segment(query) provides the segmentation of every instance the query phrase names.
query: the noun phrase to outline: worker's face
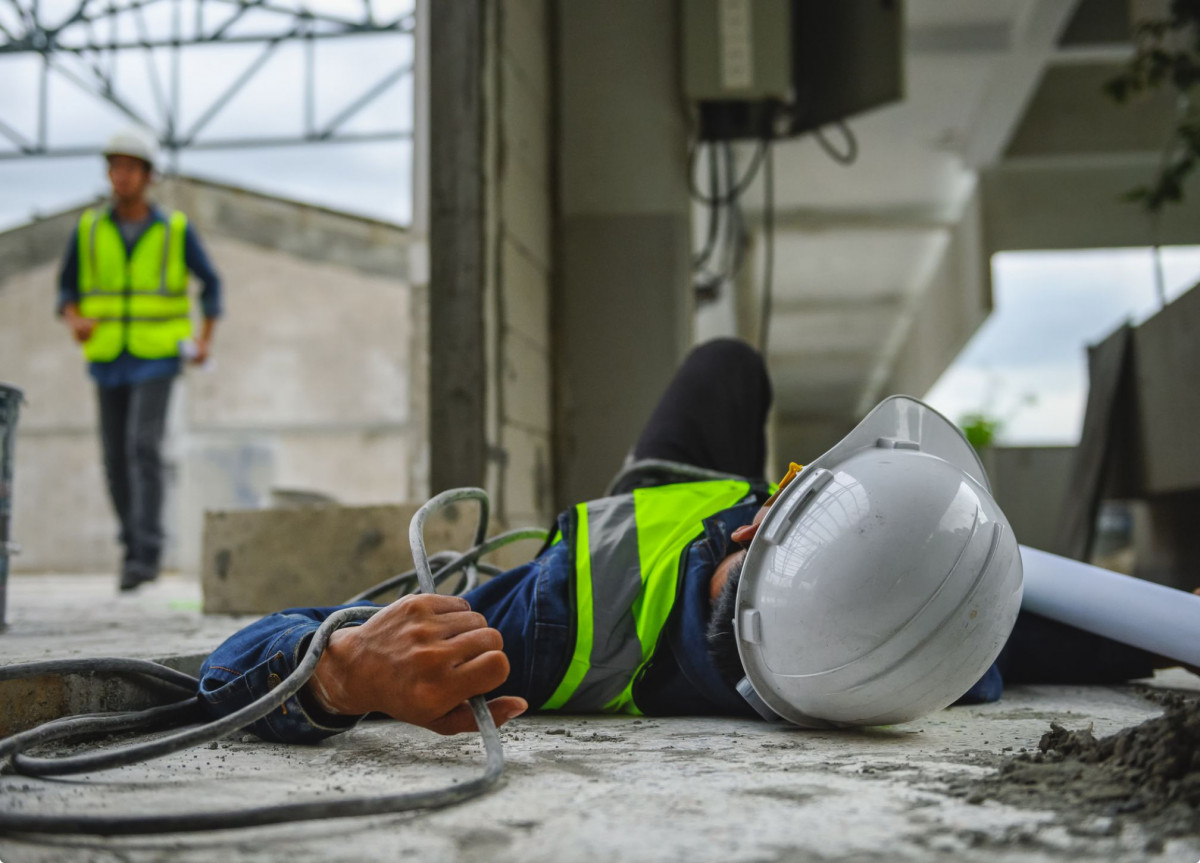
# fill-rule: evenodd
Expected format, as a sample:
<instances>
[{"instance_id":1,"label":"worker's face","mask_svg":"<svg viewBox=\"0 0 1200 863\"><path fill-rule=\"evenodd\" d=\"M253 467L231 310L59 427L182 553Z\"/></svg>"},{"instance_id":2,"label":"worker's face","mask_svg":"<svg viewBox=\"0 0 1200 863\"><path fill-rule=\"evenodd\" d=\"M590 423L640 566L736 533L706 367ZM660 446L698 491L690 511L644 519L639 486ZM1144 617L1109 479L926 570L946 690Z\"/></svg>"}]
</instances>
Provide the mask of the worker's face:
<instances>
[{"instance_id":1,"label":"worker's face","mask_svg":"<svg viewBox=\"0 0 1200 863\"><path fill-rule=\"evenodd\" d=\"M144 161L134 157L122 155L111 155L107 157L108 167L108 176L114 196L118 201L137 201L143 198L151 179L150 166Z\"/></svg>"},{"instance_id":2,"label":"worker's face","mask_svg":"<svg viewBox=\"0 0 1200 863\"><path fill-rule=\"evenodd\" d=\"M715 600L720 593L732 572L743 564L747 552L747 548L757 532L761 523L775 500L774 496L756 512L751 523L735 529L730 535L731 539L742 547L723 558L717 567L710 581L710 599Z\"/></svg>"}]
</instances>

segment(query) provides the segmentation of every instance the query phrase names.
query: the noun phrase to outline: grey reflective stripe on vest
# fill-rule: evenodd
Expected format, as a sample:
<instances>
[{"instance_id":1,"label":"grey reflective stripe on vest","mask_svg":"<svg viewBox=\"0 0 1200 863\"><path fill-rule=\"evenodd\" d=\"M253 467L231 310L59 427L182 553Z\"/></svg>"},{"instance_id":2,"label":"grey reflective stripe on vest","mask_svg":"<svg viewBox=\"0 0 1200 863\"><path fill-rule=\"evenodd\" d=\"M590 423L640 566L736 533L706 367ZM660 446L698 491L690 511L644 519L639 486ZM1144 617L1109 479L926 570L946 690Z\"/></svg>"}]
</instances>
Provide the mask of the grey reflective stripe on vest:
<instances>
[{"instance_id":1,"label":"grey reflective stripe on vest","mask_svg":"<svg viewBox=\"0 0 1200 863\"><path fill-rule=\"evenodd\" d=\"M91 223L89 227L88 246L88 250L92 273L93 289L97 287L99 280L99 274L96 257L95 242L97 228L100 216L93 211Z\"/></svg>"},{"instance_id":2,"label":"grey reflective stripe on vest","mask_svg":"<svg viewBox=\"0 0 1200 863\"><path fill-rule=\"evenodd\" d=\"M162 249L160 280L158 293L165 295L170 293L167 286L168 271L171 249L174 211L166 214L163 220L164 228L164 238Z\"/></svg>"},{"instance_id":3,"label":"grey reflective stripe on vest","mask_svg":"<svg viewBox=\"0 0 1200 863\"><path fill-rule=\"evenodd\" d=\"M638 638L632 606L642 591L642 583L634 495L626 494L587 503L588 549L576 548L576 554L589 554L591 567L593 639L589 668L578 688L565 705L563 709L583 712L600 710L623 691L642 661L642 647Z\"/></svg>"}]
</instances>

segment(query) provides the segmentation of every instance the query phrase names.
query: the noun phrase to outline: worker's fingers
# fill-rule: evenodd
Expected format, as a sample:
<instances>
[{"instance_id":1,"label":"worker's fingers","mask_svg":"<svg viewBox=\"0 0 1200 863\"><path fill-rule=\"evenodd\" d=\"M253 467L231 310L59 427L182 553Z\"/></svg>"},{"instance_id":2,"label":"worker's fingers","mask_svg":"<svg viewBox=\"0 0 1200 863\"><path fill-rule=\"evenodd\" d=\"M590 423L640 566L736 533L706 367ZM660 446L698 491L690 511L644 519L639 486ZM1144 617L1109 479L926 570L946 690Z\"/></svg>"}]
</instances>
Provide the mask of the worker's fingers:
<instances>
[{"instance_id":1,"label":"worker's fingers","mask_svg":"<svg viewBox=\"0 0 1200 863\"><path fill-rule=\"evenodd\" d=\"M471 611L460 611L439 615L436 619L436 624L443 637L448 639L466 633L487 628L488 624L485 617L481 614Z\"/></svg>"},{"instance_id":2,"label":"worker's fingers","mask_svg":"<svg viewBox=\"0 0 1200 863\"><path fill-rule=\"evenodd\" d=\"M461 597L443 595L439 594L410 594L395 601L389 606L389 610L408 615L430 614L439 615L470 611L470 604Z\"/></svg>"},{"instance_id":3,"label":"worker's fingers","mask_svg":"<svg viewBox=\"0 0 1200 863\"><path fill-rule=\"evenodd\" d=\"M478 726L469 703L464 702L448 713L427 725L429 729L445 736L478 730ZM525 699L513 696L506 696L488 701L488 708L497 727L522 714L529 708Z\"/></svg>"},{"instance_id":4,"label":"worker's fingers","mask_svg":"<svg viewBox=\"0 0 1200 863\"><path fill-rule=\"evenodd\" d=\"M452 666L460 666L488 653L501 651L503 647L503 638L499 631L489 628L484 628L465 632L447 640L444 645L449 651L448 661Z\"/></svg>"},{"instance_id":5,"label":"worker's fingers","mask_svg":"<svg viewBox=\"0 0 1200 863\"><path fill-rule=\"evenodd\" d=\"M510 669L509 661L504 653L498 649L480 653L462 662L450 670L448 677L451 685L465 697L489 692L497 688L507 680ZM473 638L473 633L459 638Z\"/></svg>"},{"instance_id":6,"label":"worker's fingers","mask_svg":"<svg viewBox=\"0 0 1200 863\"><path fill-rule=\"evenodd\" d=\"M731 539L735 542L740 543L748 543L753 540L759 528L759 524L744 525L734 530L730 535Z\"/></svg>"}]
</instances>

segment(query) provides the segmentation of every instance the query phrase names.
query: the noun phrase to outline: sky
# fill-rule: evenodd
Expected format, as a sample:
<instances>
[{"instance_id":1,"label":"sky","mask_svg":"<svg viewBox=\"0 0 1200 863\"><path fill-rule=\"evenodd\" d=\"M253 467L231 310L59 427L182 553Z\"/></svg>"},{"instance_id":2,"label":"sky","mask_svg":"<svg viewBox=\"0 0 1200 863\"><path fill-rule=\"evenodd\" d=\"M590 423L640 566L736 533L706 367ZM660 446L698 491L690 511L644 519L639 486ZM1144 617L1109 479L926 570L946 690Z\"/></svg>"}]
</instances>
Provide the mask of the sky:
<instances>
[{"instance_id":1,"label":"sky","mask_svg":"<svg viewBox=\"0 0 1200 863\"><path fill-rule=\"evenodd\" d=\"M1087 394L1086 345L1098 343L1127 319L1136 325L1158 311L1153 249L1135 248L1053 252L1006 252L993 257L994 311L925 398L955 422L968 412L980 411L1003 421L997 442L1016 445L1075 444L1079 440ZM1168 303L1200 281L1200 246L1164 247L1161 255Z\"/></svg>"},{"instance_id":2,"label":"sky","mask_svg":"<svg viewBox=\"0 0 1200 863\"><path fill-rule=\"evenodd\" d=\"M331 144L181 153L179 171L405 224L411 217L411 145L406 139L386 142ZM303 46L284 42L236 97L197 133L198 142L256 135L290 135L304 128ZM99 157L0 160L0 230L78 204L106 191L104 167ZM412 62L412 37L398 34L360 36L315 42L315 121L320 128L387 74ZM260 55L262 45L206 45L184 50L180 66L180 130L191 130L221 93ZM65 74L53 70L49 76L48 141L57 146L97 145L132 121L100 100L87 95ZM40 61L32 55L0 56L0 121L30 140L36 137ZM166 50L126 52L116 63L113 77L120 96L153 125L163 122L148 63L156 69L164 91L171 89L171 57ZM397 81L343 127L349 133L368 133L411 128L412 76ZM291 18L257 10L243 16L227 30L230 36L279 32L293 23ZM145 5L146 29L151 35L170 34L172 3L156 2ZM411 9L413 0L371 0L378 20L389 21ZM208 31L229 17L237 5L225 0L207 0ZM52 25L78 4L73 0L40 0L43 15ZM304 0L308 9L344 14L363 6L343 0ZM89 66L66 54L60 60L69 72L86 79L93 74ZM180 7L185 36L195 25L195 0L183 0ZM11 4L0 3L0 26L20 31ZM136 38L136 20L128 14L118 20L120 38ZM0 155L16 148L0 134ZM300 0L277 0L277 5L300 7ZM107 35L107 24L99 23L99 34ZM73 38L88 38L81 30Z\"/></svg>"}]
</instances>

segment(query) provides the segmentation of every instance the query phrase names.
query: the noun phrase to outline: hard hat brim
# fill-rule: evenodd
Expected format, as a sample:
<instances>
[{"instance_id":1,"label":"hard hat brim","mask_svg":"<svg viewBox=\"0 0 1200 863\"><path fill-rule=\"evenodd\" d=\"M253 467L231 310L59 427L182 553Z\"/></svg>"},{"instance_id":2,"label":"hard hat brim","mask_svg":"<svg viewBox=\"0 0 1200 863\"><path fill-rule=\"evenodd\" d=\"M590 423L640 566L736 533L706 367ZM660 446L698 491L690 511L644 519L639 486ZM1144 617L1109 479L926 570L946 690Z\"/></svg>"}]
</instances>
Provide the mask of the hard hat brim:
<instances>
[{"instance_id":1,"label":"hard hat brim","mask_svg":"<svg viewBox=\"0 0 1200 863\"><path fill-rule=\"evenodd\" d=\"M798 485L804 478L804 474L823 468L827 469L849 458L854 452L874 446L880 438L914 442L923 453L941 458L962 470L982 485L990 494L991 488L986 473L977 453L957 426L934 408L915 398L903 395L893 395L883 400L848 434L829 450L807 465L795 481Z\"/></svg>"}]
</instances>

